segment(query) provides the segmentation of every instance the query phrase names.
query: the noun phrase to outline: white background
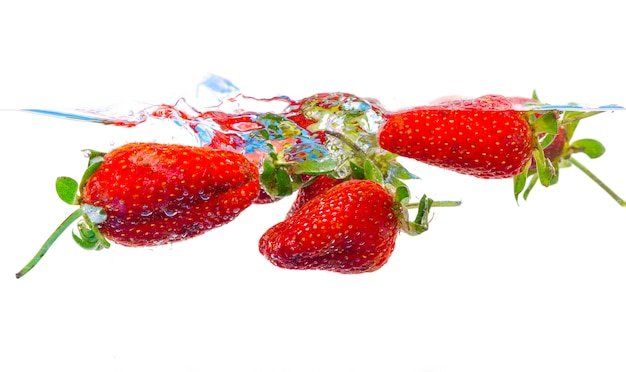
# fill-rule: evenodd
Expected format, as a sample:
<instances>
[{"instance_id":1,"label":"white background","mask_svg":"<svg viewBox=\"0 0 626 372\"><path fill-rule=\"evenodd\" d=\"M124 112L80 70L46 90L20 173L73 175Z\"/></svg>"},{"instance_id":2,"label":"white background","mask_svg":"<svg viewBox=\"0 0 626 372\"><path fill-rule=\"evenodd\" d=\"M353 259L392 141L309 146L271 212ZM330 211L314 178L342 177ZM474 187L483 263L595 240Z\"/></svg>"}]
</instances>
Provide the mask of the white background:
<instances>
[{"instance_id":1,"label":"white background","mask_svg":"<svg viewBox=\"0 0 626 372\"><path fill-rule=\"evenodd\" d=\"M430 231L418 237L401 236L390 262L377 273L351 276L322 272L293 272L275 268L258 253L257 240L265 230L282 219L291 201L251 207L232 223L193 240L160 249L132 249L116 246L104 252L82 251L66 233L32 272L18 281L14 276L72 208L56 198L53 182L58 175L81 176L85 162L81 148L109 149L136 137L158 138L156 134L6 111L0 113L0 151L2 211L0 262L0 369L28 371L443 371L622 371L626 369L626 250L623 234L626 212L576 169L565 169L556 187L536 190L527 202L514 203L511 180L487 181L432 169L411 161L408 166L423 179L413 185L439 199L461 199L464 204L456 209L436 210ZM73 108L101 106L132 100L170 104L180 97L193 95L195 84L210 72L229 78L246 94L263 98L281 94L297 98L320 92L344 91L380 99L389 109L417 105L447 94L477 96L490 93L523 96L536 89L543 100L552 103L626 104L626 85L623 13L613 8L614 2L484 1L354 1L218 1L133 4L129 2L16 2L0 6L0 108ZM577 136L600 139L607 147L605 157L595 160L578 157L618 192L626 196L625 112L615 112L584 121Z\"/></svg>"}]
</instances>

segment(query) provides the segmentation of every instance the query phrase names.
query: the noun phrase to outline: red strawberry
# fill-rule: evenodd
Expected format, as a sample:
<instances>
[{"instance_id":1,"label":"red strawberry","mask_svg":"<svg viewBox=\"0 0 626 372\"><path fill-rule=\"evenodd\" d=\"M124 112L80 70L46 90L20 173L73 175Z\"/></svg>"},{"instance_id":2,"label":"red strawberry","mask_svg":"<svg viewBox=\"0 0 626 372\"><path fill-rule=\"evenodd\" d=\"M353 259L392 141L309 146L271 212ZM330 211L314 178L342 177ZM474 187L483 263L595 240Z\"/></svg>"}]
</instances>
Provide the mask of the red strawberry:
<instances>
[{"instance_id":1,"label":"red strawberry","mask_svg":"<svg viewBox=\"0 0 626 372\"><path fill-rule=\"evenodd\" d=\"M250 205L260 192L258 169L242 155L232 152L199 147L148 143L131 143L113 150L104 156L99 165L97 161L88 169L79 191L77 182L62 176L57 183L57 190L70 187L70 192L58 192L62 199L72 204L80 204L80 208L62 224L34 258L17 276L21 277L35 265L62 231L78 218L83 217L78 229L81 237L74 235L76 241L85 248L100 249L109 245L106 238L122 245L135 247L160 245L191 238L231 221ZM98 211L104 212L107 216L98 215Z\"/></svg>"},{"instance_id":2,"label":"red strawberry","mask_svg":"<svg viewBox=\"0 0 626 372\"><path fill-rule=\"evenodd\" d=\"M82 203L103 208L107 215L106 219L99 227L104 236L117 243L129 246L141 246L158 245L190 238L231 221L255 199L259 192L258 171L244 156L232 152L187 146L146 143L132 143L116 149L106 155L102 164L86 183L82 194Z\"/></svg>"},{"instance_id":3,"label":"red strawberry","mask_svg":"<svg viewBox=\"0 0 626 372\"><path fill-rule=\"evenodd\" d=\"M334 186L339 184L345 180L341 179L336 179L329 177L325 175L320 175L315 179L308 185L299 189L296 198L293 203L287 215L288 218L292 215L309 201L315 197L325 192Z\"/></svg>"},{"instance_id":4,"label":"red strawberry","mask_svg":"<svg viewBox=\"0 0 626 372\"><path fill-rule=\"evenodd\" d=\"M512 177L520 173L532 158L533 142L533 133L524 112L515 110L512 103L502 96L490 95L471 100L450 101L440 105L418 107L386 114L387 120L378 133L378 139L381 147L393 153L418 160L422 162L481 178L505 178Z\"/></svg>"},{"instance_id":5,"label":"red strawberry","mask_svg":"<svg viewBox=\"0 0 626 372\"><path fill-rule=\"evenodd\" d=\"M270 262L279 267L289 269L314 269L332 271L347 274L369 272L377 270L387 262L393 251L400 226L400 209L392 196L380 184L367 180L349 180L335 186L326 192L312 199L284 221L273 226L261 237L259 244L260 251Z\"/></svg>"}]
</instances>

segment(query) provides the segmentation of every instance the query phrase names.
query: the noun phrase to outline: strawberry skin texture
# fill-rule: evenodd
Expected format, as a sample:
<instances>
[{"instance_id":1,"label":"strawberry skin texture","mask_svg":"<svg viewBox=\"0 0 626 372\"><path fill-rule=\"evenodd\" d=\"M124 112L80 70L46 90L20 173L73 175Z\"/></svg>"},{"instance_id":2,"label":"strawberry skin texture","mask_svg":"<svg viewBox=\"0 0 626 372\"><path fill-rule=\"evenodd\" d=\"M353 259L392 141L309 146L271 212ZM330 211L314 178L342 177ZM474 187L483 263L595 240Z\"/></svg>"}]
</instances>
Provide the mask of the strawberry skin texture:
<instances>
[{"instance_id":1,"label":"strawberry skin texture","mask_svg":"<svg viewBox=\"0 0 626 372\"><path fill-rule=\"evenodd\" d=\"M398 208L392 197L381 185L369 180L349 180L335 186L311 200L286 219L270 228L259 240L260 253L276 266L287 269L306 270L324 270L346 274L352 274L376 271L386 263L393 251L399 230Z\"/></svg>"},{"instance_id":2,"label":"strawberry skin texture","mask_svg":"<svg viewBox=\"0 0 626 372\"><path fill-rule=\"evenodd\" d=\"M325 175L320 175L310 184L299 189L296 198L286 216L289 217L302 207L312 199L346 180L340 179L334 179Z\"/></svg>"},{"instance_id":3,"label":"strawberry skin texture","mask_svg":"<svg viewBox=\"0 0 626 372\"><path fill-rule=\"evenodd\" d=\"M131 143L113 150L105 155L103 163L87 181L83 189L81 203L102 207L107 215L105 221L98 226L103 235L108 239L122 245L134 247L159 245L191 238L229 222L250 205L258 195L260 188L257 168L242 155L232 152L199 147L150 143Z\"/></svg>"},{"instance_id":4,"label":"strawberry skin texture","mask_svg":"<svg viewBox=\"0 0 626 372\"><path fill-rule=\"evenodd\" d=\"M524 113L513 108L513 103L501 96L484 96L473 100L450 101L441 105L418 107L386 114L387 120L378 132L378 139L381 147L393 153L464 174L486 179L509 178L521 173L532 157L533 143L533 134Z\"/></svg>"}]
</instances>

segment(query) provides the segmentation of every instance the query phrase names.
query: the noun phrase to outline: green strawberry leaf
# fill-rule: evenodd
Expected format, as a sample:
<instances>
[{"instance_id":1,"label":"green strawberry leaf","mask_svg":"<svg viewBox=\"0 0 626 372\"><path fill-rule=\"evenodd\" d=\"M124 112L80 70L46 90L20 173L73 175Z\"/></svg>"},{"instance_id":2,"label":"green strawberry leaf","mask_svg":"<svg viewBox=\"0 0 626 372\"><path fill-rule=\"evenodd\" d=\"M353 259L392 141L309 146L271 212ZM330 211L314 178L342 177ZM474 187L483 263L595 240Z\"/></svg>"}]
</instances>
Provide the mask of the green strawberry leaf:
<instances>
[{"instance_id":1,"label":"green strawberry leaf","mask_svg":"<svg viewBox=\"0 0 626 372\"><path fill-rule=\"evenodd\" d=\"M389 163L388 178L390 177L405 180L415 179L419 179L419 177L412 173L401 164L397 162L393 161Z\"/></svg>"},{"instance_id":2,"label":"green strawberry leaf","mask_svg":"<svg viewBox=\"0 0 626 372\"><path fill-rule=\"evenodd\" d=\"M87 155L89 159L88 166L90 166L94 163L103 161L104 157L106 153L91 149L84 149L83 152Z\"/></svg>"},{"instance_id":3,"label":"green strawberry leaf","mask_svg":"<svg viewBox=\"0 0 626 372\"><path fill-rule=\"evenodd\" d=\"M359 165L352 161L349 162L351 163L349 163L353 178L358 179L365 179L365 172L362 166Z\"/></svg>"},{"instance_id":4,"label":"green strawberry leaf","mask_svg":"<svg viewBox=\"0 0 626 372\"><path fill-rule=\"evenodd\" d=\"M605 147L598 141L593 139L581 139L574 142L570 145L574 152L583 152L592 159L597 158L603 155L605 151Z\"/></svg>"},{"instance_id":5,"label":"green strawberry leaf","mask_svg":"<svg viewBox=\"0 0 626 372\"><path fill-rule=\"evenodd\" d=\"M371 180L380 184L383 184L384 178L383 180L383 175L379 168L375 165L373 161L369 159L365 159L364 164L364 171L365 179L370 180Z\"/></svg>"},{"instance_id":6,"label":"green strawberry leaf","mask_svg":"<svg viewBox=\"0 0 626 372\"><path fill-rule=\"evenodd\" d=\"M402 230L412 236L418 235L428 230L429 217L430 209L433 203L433 200L429 198L424 194L420 200L417 213L415 219L412 221L405 221L405 225Z\"/></svg>"},{"instance_id":7,"label":"green strawberry leaf","mask_svg":"<svg viewBox=\"0 0 626 372\"><path fill-rule=\"evenodd\" d=\"M291 178L288 172L281 168L276 168L277 191L277 196L282 197L287 196L292 194L293 190L292 185Z\"/></svg>"},{"instance_id":8,"label":"green strawberry leaf","mask_svg":"<svg viewBox=\"0 0 626 372\"><path fill-rule=\"evenodd\" d=\"M542 115L532 124L534 133L542 133L557 134L559 125L556 117L556 113L553 111L546 113Z\"/></svg>"},{"instance_id":9,"label":"green strawberry leaf","mask_svg":"<svg viewBox=\"0 0 626 372\"><path fill-rule=\"evenodd\" d=\"M536 184L538 180L538 178L537 174L533 174L533 175L530 180L530 181L523 194L523 199L526 201L529 195L529 194Z\"/></svg>"},{"instance_id":10,"label":"green strawberry leaf","mask_svg":"<svg viewBox=\"0 0 626 372\"><path fill-rule=\"evenodd\" d=\"M260 180L263 187L268 194L273 197L277 197L277 191L278 185L276 170L271 154L265 158L263 164L263 169L260 175Z\"/></svg>"},{"instance_id":11,"label":"green strawberry leaf","mask_svg":"<svg viewBox=\"0 0 626 372\"><path fill-rule=\"evenodd\" d=\"M295 163L294 172L297 174L312 174L316 175L329 173L334 170L337 166L337 160L331 157L324 157L319 160L308 160L301 162Z\"/></svg>"},{"instance_id":12,"label":"green strawberry leaf","mask_svg":"<svg viewBox=\"0 0 626 372\"><path fill-rule=\"evenodd\" d=\"M81 247L85 249L91 250L96 248L97 244L96 234L91 230L89 228L82 220L77 224L78 232L79 230L79 235L72 231L72 236L75 242Z\"/></svg>"},{"instance_id":13,"label":"green strawberry leaf","mask_svg":"<svg viewBox=\"0 0 626 372\"><path fill-rule=\"evenodd\" d=\"M526 168L523 172L522 172L514 177L514 194L516 202L518 201L518 197L524 190L526 183L527 178L527 174L528 164Z\"/></svg>"},{"instance_id":14,"label":"green strawberry leaf","mask_svg":"<svg viewBox=\"0 0 626 372\"><path fill-rule=\"evenodd\" d=\"M101 166L104 159L101 157L92 158L90 157L89 165L88 167L83 174L79 187L81 192L89 179L100 167Z\"/></svg>"},{"instance_id":15,"label":"green strawberry leaf","mask_svg":"<svg viewBox=\"0 0 626 372\"><path fill-rule=\"evenodd\" d=\"M264 160L263 165L263 169L260 175L261 184L264 190L272 197L281 197L291 195L293 192L293 186L291 177L288 171L275 163L277 160L277 154L272 152Z\"/></svg>"},{"instance_id":16,"label":"green strawberry leaf","mask_svg":"<svg viewBox=\"0 0 626 372\"><path fill-rule=\"evenodd\" d=\"M55 185L57 194L59 198L68 204L73 205L79 204L78 188L79 188L78 182L72 178L62 176L64 177L58 177Z\"/></svg>"},{"instance_id":17,"label":"green strawberry leaf","mask_svg":"<svg viewBox=\"0 0 626 372\"><path fill-rule=\"evenodd\" d=\"M554 134L548 133L541 139L540 143L542 148L544 149L551 144L556 137L556 135Z\"/></svg>"},{"instance_id":18,"label":"green strawberry leaf","mask_svg":"<svg viewBox=\"0 0 626 372\"><path fill-rule=\"evenodd\" d=\"M398 186L400 187L396 187L395 191L394 198L397 203L402 203L410 198L410 194L409 189L405 186Z\"/></svg>"},{"instance_id":19,"label":"green strawberry leaf","mask_svg":"<svg viewBox=\"0 0 626 372\"><path fill-rule=\"evenodd\" d=\"M546 159L542 149L540 148L534 150L533 153L535 160L537 168L537 173L539 177L540 183L544 186L549 186L553 184L553 179L555 176L555 171L553 166L551 162Z\"/></svg>"},{"instance_id":20,"label":"green strawberry leaf","mask_svg":"<svg viewBox=\"0 0 626 372\"><path fill-rule=\"evenodd\" d=\"M77 226L78 230L78 234L72 231L72 236L75 242L81 247L88 250L99 250L110 247L110 243L102 236L98 229L94 224L89 218L84 218L84 220L78 222Z\"/></svg>"}]
</instances>

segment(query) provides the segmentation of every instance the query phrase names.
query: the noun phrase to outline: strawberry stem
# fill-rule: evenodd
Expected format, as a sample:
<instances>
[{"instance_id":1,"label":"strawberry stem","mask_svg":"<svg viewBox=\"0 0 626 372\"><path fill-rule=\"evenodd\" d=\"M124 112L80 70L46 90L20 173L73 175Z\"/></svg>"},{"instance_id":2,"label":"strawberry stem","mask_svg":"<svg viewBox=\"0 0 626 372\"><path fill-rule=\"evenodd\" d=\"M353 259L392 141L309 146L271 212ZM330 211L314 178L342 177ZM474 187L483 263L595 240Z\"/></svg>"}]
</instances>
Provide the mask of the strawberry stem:
<instances>
[{"instance_id":1,"label":"strawberry stem","mask_svg":"<svg viewBox=\"0 0 626 372\"><path fill-rule=\"evenodd\" d=\"M367 157L366 153L356 144L350 139L346 136L344 134L327 130L325 130L324 133L329 135L338 139L348 146L357 154L363 157Z\"/></svg>"},{"instance_id":2,"label":"strawberry stem","mask_svg":"<svg viewBox=\"0 0 626 372\"><path fill-rule=\"evenodd\" d=\"M20 278L30 271L40 260L44 256L48 250L62 233L75 221L83 215L83 211L82 208L78 208L62 222L46 241L40 249L32 259L16 274L16 278Z\"/></svg>"},{"instance_id":3,"label":"strawberry stem","mask_svg":"<svg viewBox=\"0 0 626 372\"><path fill-rule=\"evenodd\" d=\"M431 205L431 207L454 207L459 206L463 203L460 201L433 201ZM404 205L406 208L411 209L418 208L420 204L421 203L408 203Z\"/></svg>"},{"instance_id":4,"label":"strawberry stem","mask_svg":"<svg viewBox=\"0 0 626 372\"><path fill-rule=\"evenodd\" d=\"M620 197L594 174L591 171L578 161L572 157L567 160L583 172L605 191L622 207L626 207L626 202Z\"/></svg>"}]
</instances>

